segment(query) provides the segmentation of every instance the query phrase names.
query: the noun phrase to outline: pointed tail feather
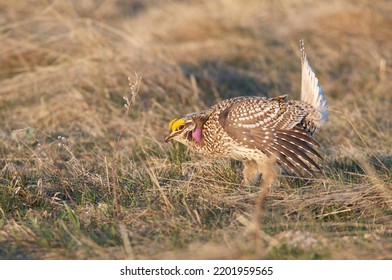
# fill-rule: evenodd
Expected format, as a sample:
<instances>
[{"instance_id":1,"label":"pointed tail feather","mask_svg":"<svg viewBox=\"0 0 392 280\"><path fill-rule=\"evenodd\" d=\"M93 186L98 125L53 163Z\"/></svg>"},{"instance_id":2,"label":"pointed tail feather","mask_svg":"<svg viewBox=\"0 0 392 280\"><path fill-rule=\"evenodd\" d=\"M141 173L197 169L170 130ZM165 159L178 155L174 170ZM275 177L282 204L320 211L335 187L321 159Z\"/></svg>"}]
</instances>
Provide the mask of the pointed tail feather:
<instances>
[{"instance_id":1,"label":"pointed tail feather","mask_svg":"<svg viewBox=\"0 0 392 280\"><path fill-rule=\"evenodd\" d=\"M313 106L317 113L309 117L317 128L321 128L329 119L328 108L327 102L323 91L315 74L311 68L306 57L303 40L301 38L300 43L302 69L301 92L301 101L305 102Z\"/></svg>"}]
</instances>

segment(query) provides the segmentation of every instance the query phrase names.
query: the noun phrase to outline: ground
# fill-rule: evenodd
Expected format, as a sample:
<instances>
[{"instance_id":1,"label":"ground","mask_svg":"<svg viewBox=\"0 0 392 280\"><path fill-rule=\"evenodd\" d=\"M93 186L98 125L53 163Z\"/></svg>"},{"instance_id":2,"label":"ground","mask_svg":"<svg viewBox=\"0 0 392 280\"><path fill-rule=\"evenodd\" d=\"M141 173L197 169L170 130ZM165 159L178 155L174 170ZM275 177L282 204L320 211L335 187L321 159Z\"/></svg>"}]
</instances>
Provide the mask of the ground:
<instances>
[{"instance_id":1,"label":"ground","mask_svg":"<svg viewBox=\"0 0 392 280\"><path fill-rule=\"evenodd\" d=\"M392 7L388 1L320 1L296 0L284 1L232 0L138 1L94 0L88 1L0 1L0 259L239 259L392 259L392 80ZM210 160L193 155L182 145L164 143L168 121L183 114L204 109L222 99L242 95L276 96L287 93L289 98L298 99L300 92L300 56L298 44L302 37L305 43L308 58L326 94L330 109L330 122L315 136L321 145L323 175L315 180L300 180L284 174L279 175L261 204L260 221L253 219L261 187L241 186L241 163L230 160ZM128 87L128 77L134 86L132 90Z\"/></svg>"}]
</instances>

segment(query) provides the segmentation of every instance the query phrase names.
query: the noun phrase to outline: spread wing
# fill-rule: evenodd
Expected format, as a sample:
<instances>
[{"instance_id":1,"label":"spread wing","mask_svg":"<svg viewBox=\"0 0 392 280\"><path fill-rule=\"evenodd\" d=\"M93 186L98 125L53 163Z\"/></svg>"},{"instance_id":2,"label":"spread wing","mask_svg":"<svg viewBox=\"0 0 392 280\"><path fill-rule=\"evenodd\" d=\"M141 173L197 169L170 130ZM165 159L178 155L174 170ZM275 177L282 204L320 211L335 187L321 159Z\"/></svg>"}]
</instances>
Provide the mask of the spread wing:
<instances>
[{"instance_id":1,"label":"spread wing","mask_svg":"<svg viewBox=\"0 0 392 280\"><path fill-rule=\"evenodd\" d=\"M301 127L299 124L307 114L302 108L291 103L286 102L286 96L281 96L273 99L257 98L239 100L221 112L219 116L219 123L232 138L239 144L249 148L257 148L268 156L275 155L279 164L285 169L301 176L304 171L314 177L313 167L319 170L321 170L311 156L321 157L314 148L320 146Z\"/></svg>"}]
</instances>

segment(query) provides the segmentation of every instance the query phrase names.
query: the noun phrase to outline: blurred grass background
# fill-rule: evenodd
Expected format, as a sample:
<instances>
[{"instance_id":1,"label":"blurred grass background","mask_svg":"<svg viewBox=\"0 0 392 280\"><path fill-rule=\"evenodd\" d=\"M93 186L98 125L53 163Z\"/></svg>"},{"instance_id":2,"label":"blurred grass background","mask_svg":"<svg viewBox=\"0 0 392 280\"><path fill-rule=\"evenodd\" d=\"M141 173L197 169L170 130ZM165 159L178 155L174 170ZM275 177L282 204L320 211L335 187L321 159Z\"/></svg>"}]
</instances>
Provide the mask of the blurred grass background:
<instances>
[{"instance_id":1,"label":"blurred grass background","mask_svg":"<svg viewBox=\"0 0 392 280\"><path fill-rule=\"evenodd\" d=\"M392 259L392 80L392 6L389 1L290 0L286 1L226 0L209 1L205 0L163 1L154 0L18 1L0 1L0 259L198 259L202 258L237 259L259 258L280 259ZM316 137L323 147L325 177L321 180L304 182L283 175L277 180L265 202L263 220L257 237L250 229L258 188L241 186L241 164L228 160L213 161L191 155L183 146L163 143L168 121L182 114L204 109L221 99L242 95L276 96L287 92L291 98L300 98L300 60L297 42L304 37L308 58L325 91L330 108L331 120ZM128 113L124 107L123 97L129 94L128 76L136 80L135 73L142 77L139 93Z\"/></svg>"}]
</instances>

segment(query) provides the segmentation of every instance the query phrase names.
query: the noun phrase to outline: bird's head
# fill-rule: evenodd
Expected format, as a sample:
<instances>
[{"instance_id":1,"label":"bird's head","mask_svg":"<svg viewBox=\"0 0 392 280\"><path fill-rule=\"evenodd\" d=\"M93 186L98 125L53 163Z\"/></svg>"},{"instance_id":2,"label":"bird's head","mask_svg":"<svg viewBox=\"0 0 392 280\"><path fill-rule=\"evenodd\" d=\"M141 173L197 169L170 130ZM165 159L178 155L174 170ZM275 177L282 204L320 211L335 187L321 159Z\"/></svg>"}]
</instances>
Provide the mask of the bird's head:
<instances>
[{"instance_id":1,"label":"bird's head","mask_svg":"<svg viewBox=\"0 0 392 280\"><path fill-rule=\"evenodd\" d=\"M173 140L177 141L186 145L193 144L197 144L199 145L203 143L202 130L204 122L200 121L200 118L189 116L185 116L185 117L174 119L170 122L168 126L170 131L166 138L165 137L165 142L169 142L169 141Z\"/></svg>"}]
</instances>

